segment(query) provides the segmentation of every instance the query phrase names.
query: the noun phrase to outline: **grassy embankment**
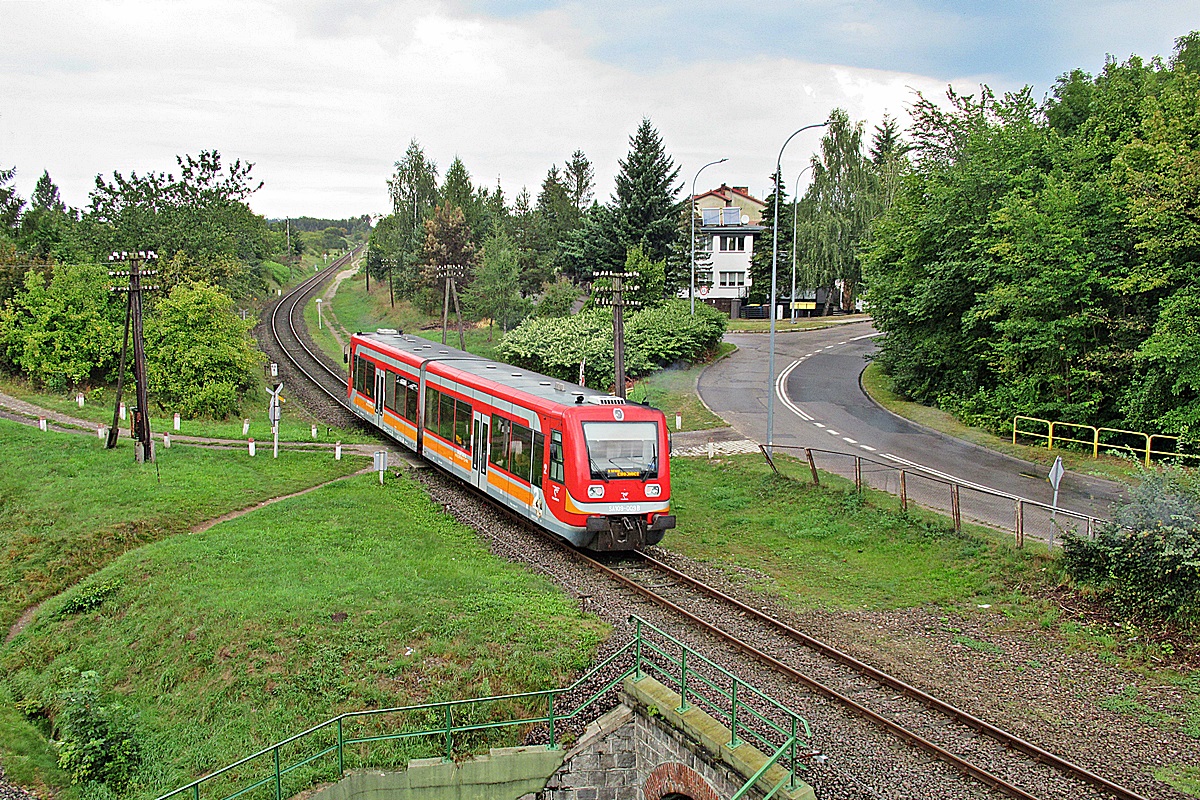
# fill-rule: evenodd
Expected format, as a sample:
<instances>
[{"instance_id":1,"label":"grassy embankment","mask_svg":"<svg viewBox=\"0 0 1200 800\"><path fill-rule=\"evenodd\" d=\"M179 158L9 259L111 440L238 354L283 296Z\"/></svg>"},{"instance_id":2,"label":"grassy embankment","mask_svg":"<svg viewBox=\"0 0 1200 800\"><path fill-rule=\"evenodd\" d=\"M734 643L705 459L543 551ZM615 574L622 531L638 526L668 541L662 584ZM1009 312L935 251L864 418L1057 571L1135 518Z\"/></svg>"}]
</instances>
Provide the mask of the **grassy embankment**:
<instances>
[{"instance_id":1,"label":"grassy embankment","mask_svg":"<svg viewBox=\"0 0 1200 800\"><path fill-rule=\"evenodd\" d=\"M776 320L776 329L777 333L812 330L870 320L870 314L852 314L826 317L797 317L794 323L789 319ZM730 319L728 331L732 333L760 332L764 333L770 331L770 319Z\"/></svg>"},{"instance_id":2,"label":"grassy embankment","mask_svg":"<svg viewBox=\"0 0 1200 800\"><path fill-rule=\"evenodd\" d=\"M1139 471L1137 462L1131 458L1102 454L1096 460L1090 457L1090 447L1086 452L1061 446L1049 451L1044 445L1013 444L1011 438L1002 437L984 429L966 425L948 412L904 399L897 394L891 379L878 364L872 363L862 374L861 383L865 392L886 409L908 420L959 439L1036 464L1045 465L1047 472L1058 456L1063 457L1064 467L1070 471L1128 483L1138 479Z\"/></svg>"},{"instance_id":3,"label":"grassy embankment","mask_svg":"<svg viewBox=\"0 0 1200 800\"><path fill-rule=\"evenodd\" d=\"M262 497L319 481L325 468L345 470L350 464L306 454L282 454L278 462L225 451L173 448L161 463L162 485L151 468L133 466L128 452L103 453L87 438L43 434L2 422L5 464L1 526L8 566L2 584L16 587L5 600L5 620L10 623L20 608L82 578L75 586L43 603L31 623L0 651L0 762L16 782L52 787L69 798L80 793L55 766L48 723L74 670L95 670L105 691L132 710L143 762L131 791L150 797L343 711L555 687L585 666L608 629L539 577L489 555L469 530L456 523L406 477L380 487L374 475L353 477L214 526L200 535L175 535L199 520ZM96 608L70 611L90 598Z\"/></svg>"}]
</instances>

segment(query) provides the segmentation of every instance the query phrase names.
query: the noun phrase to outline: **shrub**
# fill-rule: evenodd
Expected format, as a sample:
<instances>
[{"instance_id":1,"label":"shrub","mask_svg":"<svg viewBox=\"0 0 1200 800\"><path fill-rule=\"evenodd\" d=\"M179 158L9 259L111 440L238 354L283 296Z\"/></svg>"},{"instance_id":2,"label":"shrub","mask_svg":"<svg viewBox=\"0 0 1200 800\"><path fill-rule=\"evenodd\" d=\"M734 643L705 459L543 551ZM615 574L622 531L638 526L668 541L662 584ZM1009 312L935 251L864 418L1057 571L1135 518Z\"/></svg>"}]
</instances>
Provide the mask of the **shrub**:
<instances>
[{"instance_id":1,"label":"shrub","mask_svg":"<svg viewBox=\"0 0 1200 800\"><path fill-rule=\"evenodd\" d=\"M1176 467L1145 473L1140 486L1132 490L1130 501L1116 507L1112 523L1102 528L1094 541L1069 535L1064 543L1064 567L1077 584L1098 589L1103 599L1116 610L1147 620L1168 620L1187 624L1200 622L1200 487L1195 477Z\"/></svg>"},{"instance_id":2,"label":"shrub","mask_svg":"<svg viewBox=\"0 0 1200 800\"><path fill-rule=\"evenodd\" d=\"M75 679L74 685L62 695L63 708L56 721L58 757L59 766L69 773L74 783L99 782L118 792L128 785L140 761L139 749L131 716L119 703L101 704L98 675L95 671L70 672Z\"/></svg>"},{"instance_id":3,"label":"shrub","mask_svg":"<svg viewBox=\"0 0 1200 800\"><path fill-rule=\"evenodd\" d=\"M63 616L87 612L99 607L104 601L116 593L123 586L123 581L119 578L112 578L80 589L71 596L58 613Z\"/></svg>"}]
</instances>

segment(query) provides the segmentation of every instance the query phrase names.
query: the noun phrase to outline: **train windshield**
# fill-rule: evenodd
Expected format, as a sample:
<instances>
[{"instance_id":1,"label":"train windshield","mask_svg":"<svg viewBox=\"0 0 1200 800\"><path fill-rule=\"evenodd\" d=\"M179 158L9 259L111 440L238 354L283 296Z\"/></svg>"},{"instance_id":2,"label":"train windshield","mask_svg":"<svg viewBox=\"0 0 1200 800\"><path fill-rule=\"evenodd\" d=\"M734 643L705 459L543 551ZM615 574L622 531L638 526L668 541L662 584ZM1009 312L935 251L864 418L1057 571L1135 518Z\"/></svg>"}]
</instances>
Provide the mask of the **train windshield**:
<instances>
[{"instance_id":1,"label":"train windshield","mask_svg":"<svg viewBox=\"0 0 1200 800\"><path fill-rule=\"evenodd\" d=\"M656 421L641 422L582 422L584 434L587 445L591 475L592 479L633 478L658 478L658 429Z\"/></svg>"}]
</instances>

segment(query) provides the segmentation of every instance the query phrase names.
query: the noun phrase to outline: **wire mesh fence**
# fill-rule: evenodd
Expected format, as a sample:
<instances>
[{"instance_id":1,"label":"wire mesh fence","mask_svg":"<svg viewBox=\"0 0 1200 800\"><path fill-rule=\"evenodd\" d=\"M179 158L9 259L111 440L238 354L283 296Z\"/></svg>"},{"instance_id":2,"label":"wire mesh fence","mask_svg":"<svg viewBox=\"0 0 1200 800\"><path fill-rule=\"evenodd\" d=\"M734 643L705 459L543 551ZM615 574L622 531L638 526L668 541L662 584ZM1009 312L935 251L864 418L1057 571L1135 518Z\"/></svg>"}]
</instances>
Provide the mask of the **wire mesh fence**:
<instances>
[{"instance_id":1,"label":"wire mesh fence","mask_svg":"<svg viewBox=\"0 0 1200 800\"><path fill-rule=\"evenodd\" d=\"M1045 543L1051 548L1060 544L1066 534L1071 533L1093 539L1104 520L974 484L958 482L930 474L919 469L881 462L862 455L806 447L773 445L772 451L760 445L760 451L776 473L795 479L819 484L821 472L839 476L853 482L857 490L872 489L895 496L900 510L908 511L915 506L949 515L955 531L961 530L964 521L1013 533L1018 548L1024 546L1027 537Z\"/></svg>"}]
</instances>

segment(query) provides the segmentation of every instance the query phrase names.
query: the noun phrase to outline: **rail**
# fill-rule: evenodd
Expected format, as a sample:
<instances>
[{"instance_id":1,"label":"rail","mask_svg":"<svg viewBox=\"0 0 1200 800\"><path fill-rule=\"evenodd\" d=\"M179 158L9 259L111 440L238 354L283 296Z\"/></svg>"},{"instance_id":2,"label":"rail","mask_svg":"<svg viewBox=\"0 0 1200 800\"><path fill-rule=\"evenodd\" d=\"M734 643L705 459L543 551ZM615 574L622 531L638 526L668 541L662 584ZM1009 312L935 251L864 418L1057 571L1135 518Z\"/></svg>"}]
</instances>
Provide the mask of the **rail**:
<instances>
[{"instance_id":1,"label":"rail","mask_svg":"<svg viewBox=\"0 0 1200 800\"><path fill-rule=\"evenodd\" d=\"M978 512L972 517L976 522L1014 534L1016 547L1024 547L1027 534L1046 541L1050 549L1068 532L1094 539L1101 524L1108 523L1105 519L1057 507L976 484L956 481L930 474L915 464L909 467L877 461L866 456L816 448L775 444L772 451L803 451L803 461L795 460L808 467L801 473L815 485L820 483L817 456L822 456L826 464L820 469L852 479L858 492L867 486L897 495L901 511L908 512L910 504L948 510L956 533L962 529L964 495L970 507ZM759 445L763 456L776 474L784 474L788 465L781 466L765 446ZM1012 519L1011 527L997 520Z\"/></svg>"},{"instance_id":2,"label":"rail","mask_svg":"<svg viewBox=\"0 0 1200 800\"><path fill-rule=\"evenodd\" d=\"M1144 432L1120 429L1016 415L1013 420L1012 443L1017 444L1018 436L1046 441L1046 449L1053 450L1056 443L1069 443L1091 448L1092 458L1098 458L1102 447L1107 451L1115 450L1139 457L1148 468L1153 457L1168 458L1200 458L1199 454L1183 453L1179 452L1180 437L1162 434L1149 434ZM1155 449L1155 441L1174 443L1172 450ZM1074 438L1071 434L1077 431L1091 431L1091 439ZM1021 423L1032 423L1038 426L1037 430L1022 428ZM1126 438L1125 442L1113 441L1113 436ZM1130 439L1140 441L1137 446L1128 443ZM1066 429L1069 434L1063 435L1061 429ZM1105 435L1111 435L1106 442Z\"/></svg>"},{"instance_id":3,"label":"rail","mask_svg":"<svg viewBox=\"0 0 1200 800\"><path fill-rule=\"evenodd\" d=\"M546 725L549 750L559 747L560 726L593 706L631 676L636 680L654 674L679 693L684 711L691 701L710 709L715 716L727 720L733 748L750 739L764 745L770 757L761 769L747 780L731 800L740 800L761 780L771 766L787 761L786 776L769 789L768 799L787 783L794 787L800 758L807 753L811 730L805 719L649 622L632 615L635 637L566 688L344 713L258 751L161 796L156 800L201 800L202 791L214 800L234 800L261 789L257 797L284 800L323 778L340 780L353 760L360 766L380 766L405 759L416 751L402 748L391 757L370 757L369 748L437 738L443 759L453 759L457 741L472 733L521 726ZM603 684L566 713L555 713L555 701L588 689L598 683ZM630 662L607 681L601 675L623 661ZM545 704L546 714L533 717L522 709ZM326 770L337 765L332 777Z\"/></svg>"}]
</instances>

